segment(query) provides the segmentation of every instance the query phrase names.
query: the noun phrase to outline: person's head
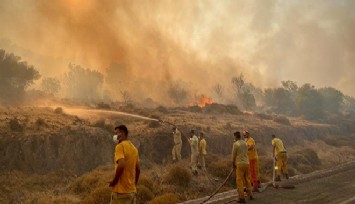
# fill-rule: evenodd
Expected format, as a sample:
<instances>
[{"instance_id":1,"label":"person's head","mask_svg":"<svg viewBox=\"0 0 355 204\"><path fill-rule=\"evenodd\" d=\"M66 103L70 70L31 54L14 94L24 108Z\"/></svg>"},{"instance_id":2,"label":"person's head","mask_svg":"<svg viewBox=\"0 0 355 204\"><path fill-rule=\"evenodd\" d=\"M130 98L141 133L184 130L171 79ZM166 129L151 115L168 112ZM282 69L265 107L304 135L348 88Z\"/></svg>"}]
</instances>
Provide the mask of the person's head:
<instances>
[{"instance_id":1,"label":"person's head","mask_svg":"<svg viewBox=\"0 0 355 204\"><path fill-rule=\"evenodd\" d=\"M195 135L195 131L193 130L190 131L190 136L191 136Z\"/></svg>"},{"instance_id":2,"label":"person's head","mask_svg":"<svg viewBox=\"0 0 355 204\"><path fill-rule=\"evenodd\" d=\"M204 138L204 136L203 132L200 132L200 136L199 134L200 138Z\"/></svg>"},{"instance_id":3,"label":"person's head","mask_svg":"<svg viewBox=\"0 0 355 204\"><path fill-rule=\"evenodd\" d=\"M118 125L120 126L116 126L115 129L115 134L118 136L119 140L126 139L127 139L128 135L128 130L126 126L124 125Z\"/></svg>"},{"instance_id":4,"label":"person's head","mask_svg":"<svg viewBox=\"0 0 355 204\"><path fill-rule=\"evenodd\" d=\"M276 138L276 137L273 133L272 135L272 139Z\"/></svg>"},{"instance_id":5,"label":"person's head","mask_svg":"<svg viewBox=\"0 0 355 204\"><path fill-rule=\"evenodd\" d=\"M172 129L173 133L175 134L177 130L177 127L174 126Z\"/></svg>"},{"instance_id":6,"label":"person's head","mask_svg":"<svg viewBox=\"0 0 355 204\"><path fill-rule=\"evenodd\" d=\"M245 130L241 133L243 133L243 137L245 138L249 138L249 132L246 130Z\"/></svg>"},{"instance_id":7,"label":"person's head","mask_svg":"<svg viewBox=\"0 0 355 204\"><path fill-rule=\"evenodd\" d=\"M235 140L240 140L241 138L241 133L238 131L234 133Z\"/></svg>"}]
</instances>

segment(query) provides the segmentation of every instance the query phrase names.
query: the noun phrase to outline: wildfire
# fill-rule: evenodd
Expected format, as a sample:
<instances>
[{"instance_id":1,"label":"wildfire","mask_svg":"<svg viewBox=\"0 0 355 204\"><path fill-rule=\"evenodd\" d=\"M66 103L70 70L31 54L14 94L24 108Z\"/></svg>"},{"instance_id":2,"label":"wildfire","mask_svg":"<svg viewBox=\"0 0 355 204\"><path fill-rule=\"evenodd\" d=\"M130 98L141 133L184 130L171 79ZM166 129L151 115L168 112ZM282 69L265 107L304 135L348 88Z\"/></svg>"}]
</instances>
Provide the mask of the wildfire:
<instances>
[{"instance_id":1,"label":"wildfire","mask_svg":"<svg viewBox=\"0 0 355 204\"><path fill-rule=\"evenodd\" d=\"M199 102L195 102L194 105L196 105L202 108L203 107L205 107L207 103L209 105L213 103L213 102L212 98L209 98L203 95L202 94Z\"/></svg>"}]
</instances>

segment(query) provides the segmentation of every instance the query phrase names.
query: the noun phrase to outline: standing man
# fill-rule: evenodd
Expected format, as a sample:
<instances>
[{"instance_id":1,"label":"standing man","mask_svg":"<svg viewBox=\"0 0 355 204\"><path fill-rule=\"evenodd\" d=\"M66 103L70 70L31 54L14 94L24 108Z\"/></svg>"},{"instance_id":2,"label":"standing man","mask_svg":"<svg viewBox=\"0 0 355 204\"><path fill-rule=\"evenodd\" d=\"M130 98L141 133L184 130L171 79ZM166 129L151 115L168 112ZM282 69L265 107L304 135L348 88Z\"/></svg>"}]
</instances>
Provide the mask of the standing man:
<instances>
[{"instance_id":1,"label":"standing man","mask_svg":"<svg viewBox=\"0 0 355 204\"><path fill-rule=\"evenodd\" d=\"M289 178L288 174L287 161L287 153L285 148L281 139L278 138L274 135L272 135L272 136L273 156L276 161L276 167L277 165L276 173L277 177L276 177L275 181L281 181L280 177L281 173L281 169L287 180Z\"/></svg>"},{"instance_id":2,"label":"standing man","mask_svg":"<svg viewBox=\"0 0 355 204\"><path fill-rule=\"evenodd\" d=\"M239 198L238 203L244 203L246 202L244 196L244 186L246 187L246 191L248 196L251 200L253 199L251 190L250 185L250 175L249 168L248 153L248 149L247 145L245 141L241 139L241 135L238 131L234 133L235 141L233 145L232 156L232 158L233 168L236 169L236 179L237 187Z\"/></svg>"},{"instance_id":3,"label":"standing man","mask_svg":"<svg viewBox=\"0 0 355 204\"><path fill-rule=\"evenodd\" d=\"M250 170L251 180L253 184L253 190L254 192L258 192L258 182L259 174L258 176L259 170L258 155L256 150L255 143L254 139L251 137L248 131L243 131L243 135L245 140L247 144L248 150L248 155Z\"/></svg>"},{"instance_id":4,"label":"standing man","mask_svg":"<svg viewBox=\"0 0 355 204\"><path fill-rule=\"evenodd\" d=\"M173 134L174 146L172 150L173 162L180 161L181 159L181 150L182 144L181 133L177 128L175 125L172 129L173 130Z\"/></svg>"},{"instance_id":5,"label":"standing man","mask_svg":"<svg viewBox=\"0 0 355 204\"><path fill-rule=\"evenodd\" d=\"M110 182L109 186L112 187L111 204L136 204L136 194L137 190L136 188L138 181L140 173L138 151L128 138L128 129L124 124L119 126L115 127L115 132L119 141L115 148L114 160L115 170L115 174L114 179Z\"/></svg>"},{"instance_id":6,"label":"standing man","mask_svg":"<svg viewBox=\"0 0 355 204\"><path fill-rule=\"evenodd\" d=\"M205 161L205 157L207 154L206 148L207 144L205 138L204 139L204 135L201 131L200 136L199 152L199 156L203 172L204 171L206 171Z\"/></svg>"},{"instance_id":7,"label":"standing man","mask_svg":"<svg viewBox=\"0 0 355 204\"><path fill-rule=\"evenodd\" d=\"M198 138L195 134L195 132L196 131L192 130L190 132L190 137L189 142L191 150L191 162L190 164L193 174L196 175L198 174L197 169L198 151Z\"/></svg>"}]
</instances>

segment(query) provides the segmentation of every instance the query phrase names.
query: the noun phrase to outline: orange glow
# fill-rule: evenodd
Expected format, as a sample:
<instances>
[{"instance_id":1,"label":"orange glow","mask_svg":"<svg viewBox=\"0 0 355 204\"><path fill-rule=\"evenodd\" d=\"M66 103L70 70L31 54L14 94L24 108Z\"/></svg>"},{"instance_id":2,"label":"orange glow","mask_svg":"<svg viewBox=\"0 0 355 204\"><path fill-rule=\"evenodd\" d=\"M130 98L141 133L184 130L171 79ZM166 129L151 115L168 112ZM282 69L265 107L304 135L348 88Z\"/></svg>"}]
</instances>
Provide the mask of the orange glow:
<instances>
[{"instance_id":1,"label":"orange glow","mask_svg":"<svg viewBox=\"0 0 355 204\"><path fill-rule=\"evenodd\" d=\"M213 103L213 102L212 98L209 98L203 95L202 94L199 102L195 102L194 105L196 105L200 107L201 107L201 108L206 106L206 104L210 104L209 105Z\"/></svg>"}]
</instances>

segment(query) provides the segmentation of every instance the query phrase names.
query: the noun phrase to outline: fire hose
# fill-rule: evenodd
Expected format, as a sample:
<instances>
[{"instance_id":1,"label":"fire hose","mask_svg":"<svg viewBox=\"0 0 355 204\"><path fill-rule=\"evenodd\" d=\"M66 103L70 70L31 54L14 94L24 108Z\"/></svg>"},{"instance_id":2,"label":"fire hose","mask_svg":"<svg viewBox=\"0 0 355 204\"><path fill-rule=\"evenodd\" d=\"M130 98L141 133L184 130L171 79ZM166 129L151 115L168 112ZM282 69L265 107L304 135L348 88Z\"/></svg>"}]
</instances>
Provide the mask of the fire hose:
<instances>
[{"instance_id":1,"label":"fire hose","mask_svg":"<svg viewBox=\"0 0 355 204\"><path fill-rule=\"evenodd\" d=\"M228 180L234 171L234 169L232 169L222 184L210 195L207 199L200 203L201 204L205 203L206 202L216 195L218 192L224 185Z\"/></svg>"}]
</instances>

